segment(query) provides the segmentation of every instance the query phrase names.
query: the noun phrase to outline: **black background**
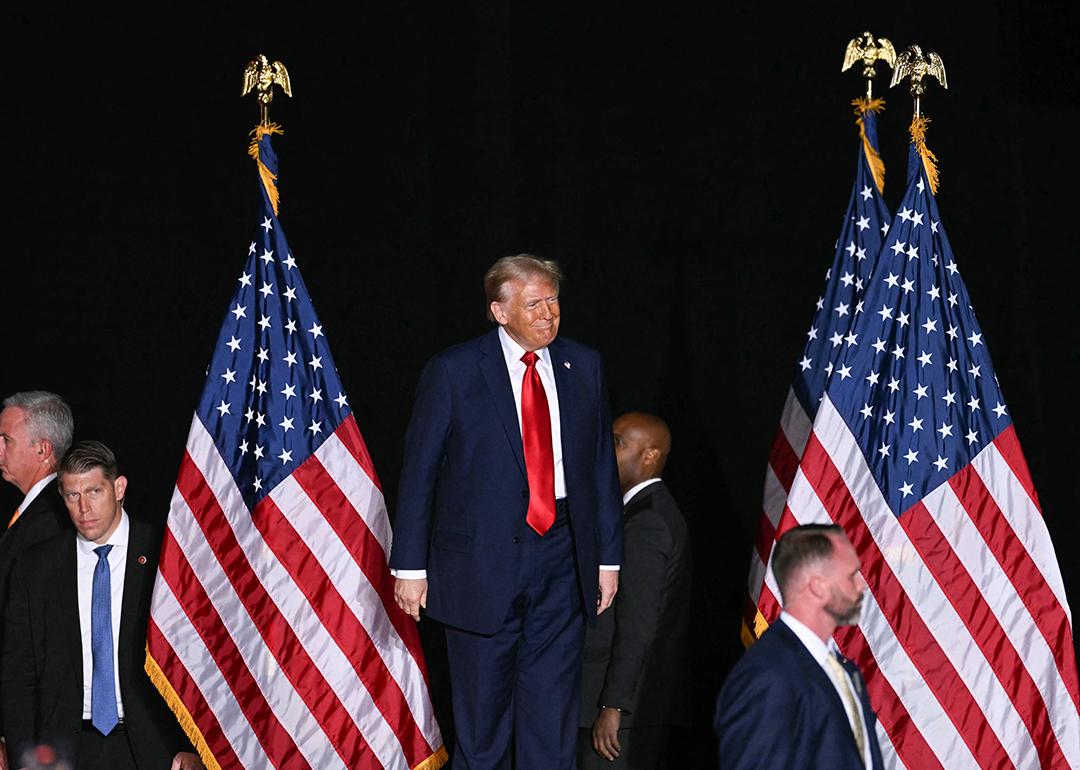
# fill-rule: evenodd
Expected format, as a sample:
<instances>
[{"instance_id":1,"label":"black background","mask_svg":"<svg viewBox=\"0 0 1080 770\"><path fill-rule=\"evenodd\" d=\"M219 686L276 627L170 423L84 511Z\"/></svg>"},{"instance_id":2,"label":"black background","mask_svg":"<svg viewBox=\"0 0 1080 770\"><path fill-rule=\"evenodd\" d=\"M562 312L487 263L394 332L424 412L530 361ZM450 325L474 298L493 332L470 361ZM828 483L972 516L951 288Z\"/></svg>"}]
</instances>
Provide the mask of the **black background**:
<instances>
[{"instance_id":1,"label":"black background","mask_svg":"<svg viewBox=\"0 0 1080 770\"><path fill-rule=\"evenodd\" d=\"M816 4L793 13L771 4L654 4L647 10L599 4L390 3L284 12L263 4L229 12L163 4L141 13L8 12L4 21L4 189L0 393L43 387L64 394L75 408L78 438L99 438L115 448L131 481L129 509L164 518L188 428L225 307L255 227L256 176L245 149L258 109L240 94L243 66L260 51L288 65L295 97L277 96L270 114L287 132L274 141L281 163L282 221L321 318L392 510L406 422L419 369L432 353L485 330L481 274L500 255L529 251L560 260L565 270L562 331L603 351L615 413L640 408L668 418L676 441L667 477L691 524L696 562L694 598L695 726L683 738L682 760L709 764L711 700L740 650L738 629L767 453L850 191L858 143L849 101L862 92L857 72L839 73L845 44L863 29L942 54L951 88L931 87L923 109L933 119L928 142L941 162L939 205L1032 470L1072 601L1080 594L1075 453L1077 356L1075 124L1080 96L1073 2L874 6ZM901 197L911 100L898 86L879 122L890 207ZM446 733L452 732L438 630L426 628L435 699ZM4 484L0 509L14 508L20 496Z\"/></svg>"}]
</instances>

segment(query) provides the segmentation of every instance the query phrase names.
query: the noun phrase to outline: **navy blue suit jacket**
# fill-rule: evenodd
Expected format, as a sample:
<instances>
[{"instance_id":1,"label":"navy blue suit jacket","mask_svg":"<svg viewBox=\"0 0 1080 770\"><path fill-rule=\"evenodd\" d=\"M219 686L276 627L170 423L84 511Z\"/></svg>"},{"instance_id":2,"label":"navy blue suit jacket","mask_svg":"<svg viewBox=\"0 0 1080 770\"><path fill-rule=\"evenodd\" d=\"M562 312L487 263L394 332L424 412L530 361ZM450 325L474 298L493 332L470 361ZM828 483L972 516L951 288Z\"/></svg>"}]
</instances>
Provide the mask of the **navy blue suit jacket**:
<instances>
[{"instance_id":1,"label":"navy blue suit jacket","mask_svg":"<svg viewBox=\"0 0 1080 770\"><path fill-rule=\"evenodd\" d=\"M426 569L428 576L428 614L437 620L468 631L489 635L502 627L514 595L521 538L525 537L529 494L518 415L498 333L494 331L438 354L427 363L418 385L413 414L405 438L405 453L396 509L390 566L399 569ZM599 564L622 564L622 509L605 382L599 355L592 349L559 336L550 346L560 413L564 473L583 601L587 612L596 605Z\"/></svg>"},{"instance_id":2,"label":"navy blue suit jacket","mask_svg":"<svg viewBox=\"0 0 1080 770\"><path fill-rule=\"evenodd\" d=\"M718 699L715 726L719 740L720 767L726 770L864 770L843 703L829 677L790 628L778 619L743 656L726 680ZM867 697L865 684L855 665L845 661L844 666L853 677L862 707L875 770L884 767L876 735L876 718Z\"/></svg>"}]
</instances>

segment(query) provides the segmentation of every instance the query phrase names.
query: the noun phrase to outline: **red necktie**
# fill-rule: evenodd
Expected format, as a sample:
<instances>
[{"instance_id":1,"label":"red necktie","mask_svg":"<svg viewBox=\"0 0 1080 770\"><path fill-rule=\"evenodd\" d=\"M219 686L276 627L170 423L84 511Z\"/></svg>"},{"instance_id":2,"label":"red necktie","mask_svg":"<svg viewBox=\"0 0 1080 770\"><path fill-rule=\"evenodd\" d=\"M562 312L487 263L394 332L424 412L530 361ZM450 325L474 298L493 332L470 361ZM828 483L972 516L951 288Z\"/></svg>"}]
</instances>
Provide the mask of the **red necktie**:
<instances>
[{"instance_id":1,"label":"red necktie","mask_svg":"<svg viewBox=\"0 0 1080 770\"><path fill-rule=\"evenodd\" d=\"M527 365L522 384L521 406L522 410L522 439L530 494L526 521L539 535L543 536L555 521L554 460L550 415L545 391L536 367L538 357L535 352L526 352L521 359Z\"/></svg>"}]
</instances>

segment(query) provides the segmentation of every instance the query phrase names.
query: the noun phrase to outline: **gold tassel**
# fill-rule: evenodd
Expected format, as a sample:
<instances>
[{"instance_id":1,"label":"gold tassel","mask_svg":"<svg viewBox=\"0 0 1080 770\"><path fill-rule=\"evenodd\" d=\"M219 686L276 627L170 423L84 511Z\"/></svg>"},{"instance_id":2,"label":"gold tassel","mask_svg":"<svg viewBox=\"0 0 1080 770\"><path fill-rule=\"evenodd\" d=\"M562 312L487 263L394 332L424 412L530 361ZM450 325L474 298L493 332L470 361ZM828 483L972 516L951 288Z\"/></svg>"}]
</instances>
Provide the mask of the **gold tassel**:
<instances>
[{"instance_id":1,"label":"gold tassel","mask_svg":"<svg viewBox=\"0 0 1080 770\"><path fill-rule=\"evenodd\" d=\"M872 111L876 113L883 111L885 107L885 100L880 97L869 100L861 97L852 101L852 105L855 109L860 136L863 143L865 155L877 188L880 194L884 194L885 167L879 153L870 143L866 134L862 114L867 111Z\"/></svg>"},{"instance_id":2,"label":"gold tassel","mask_svg":"<svg viewBox=\"0 0 1080 770\"><path fill-rule=\"evenodd\" d=\"M752 646L764 633L768 629L769 625L759 609L755 613L752 629L744 619L741 625L741 631L740 636L745 648Z\"/></svg>"},{"instance_id":3,"label":"gold tassel","mask_svg":"<svg viewBox=\"0 0 1080 770\"><path fill-rule=\"evenodd\" d=\"M445 747L440 747L436 752L415 766L412 770L436 770L444 765L448 760L448 754Z\"/></svg>"},{"instance_id":4,"label":"gold tassel","mask_svg":"<svg viewBox=\"0 0 1080 770\"><path fill-rule=\"evenodd\" d=\"M937 158L926 146L926 133L930 120L922 116L913 117L910 133L916 149L921 158L929 182L931 193L936 195L939 188L939 171L937 167Z\"/></svg>"},{"instance_id":5,"label":"gold tassel","mask_svg":"<svg viewBox=\"0 0 1080 770\"><path fill-rule=\"evenodd\" d=\"M207 770L221 770L220 765L210 751L204 737L178 695L168 681L165 675L150 653L147 646L144 669L174 715L187 736L195 748Z\"/></svg>"},{"instance_id":6,"label":"gold tassel","mask_svg":"<svg viewBox=\"0 0 1080 770\"><path fill-rule=\"evenodd\" d=\"M271 123L267 124L259 124L251 133L253 137L247 153L257 162L261 180L268 195L275 217L278 213L279 207L279 192L276 185L277 175L273 174L261 160L259 156L259 142L262 137L283 134L283 130L278 124Z\"/></svg>"}]
</instances>

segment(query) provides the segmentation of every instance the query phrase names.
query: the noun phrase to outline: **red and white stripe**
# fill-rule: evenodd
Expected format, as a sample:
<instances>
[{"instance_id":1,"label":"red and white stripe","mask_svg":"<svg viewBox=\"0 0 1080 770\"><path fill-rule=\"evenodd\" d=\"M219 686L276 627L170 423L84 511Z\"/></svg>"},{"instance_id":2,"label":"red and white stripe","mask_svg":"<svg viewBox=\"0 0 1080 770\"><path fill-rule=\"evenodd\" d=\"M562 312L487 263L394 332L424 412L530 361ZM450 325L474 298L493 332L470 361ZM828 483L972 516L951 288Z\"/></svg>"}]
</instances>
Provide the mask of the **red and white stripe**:
<instances>
[{"instance_id":1,"label":"red and white stripe","mask_svg":"<svg viewBox=\"0 0 1080 770\"><path fill-rule=\"evenodd\" d=\"M800 463L789 485L784 507L772 526L780 532L797 523L831 521L842 525L860 555L869 589L861 624L836 635L843 650L862 667L879 720L887 767L1080 768L1080 728L1078 688L1070 616L1055 556L1015 434L1009 427L964 468L897 518L890 512L854 438L827 396L822 402L812 430L800 448ZM785 414L783 435L798 438L803 424ZM768 570L760 594L776 591Z\"/></svg>"},{"instance_id":2,"label":"red and white stripe","mask_svg":"<svg viewBox=\"0 0 1080 770\"><path fill-rule=\"evenodd\" d=\"M152 606L148 651L191 716L209 752L221 768L415 768L432 759L443 747L429 697L425 666L416 626L395 604L386 558L391 535L382 493L356 423L350 415L318 449L250 512L199 416L194 418L172 502Z\"/></svg>"}]
</instances>

